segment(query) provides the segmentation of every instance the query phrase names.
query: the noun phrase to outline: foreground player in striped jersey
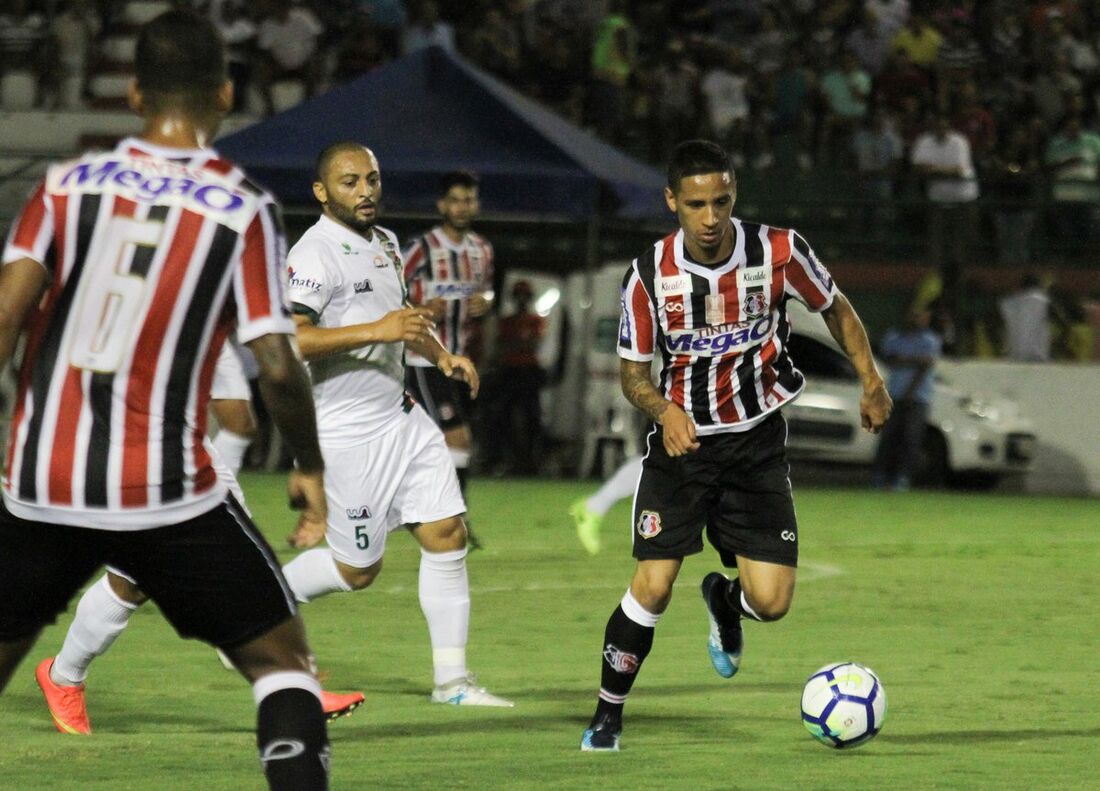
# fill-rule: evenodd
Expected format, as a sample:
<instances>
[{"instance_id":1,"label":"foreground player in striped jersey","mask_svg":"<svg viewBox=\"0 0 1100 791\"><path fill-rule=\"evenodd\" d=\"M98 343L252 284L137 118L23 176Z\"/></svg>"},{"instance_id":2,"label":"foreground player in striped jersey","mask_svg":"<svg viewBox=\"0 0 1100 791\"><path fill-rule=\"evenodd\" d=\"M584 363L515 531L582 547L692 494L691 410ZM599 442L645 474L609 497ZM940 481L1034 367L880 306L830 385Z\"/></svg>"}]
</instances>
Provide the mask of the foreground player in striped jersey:
<instances>
[{"instance_id":1,"label":"foreground player in striped jersey","mask_svg":"<svg viewBox=\"0 0 1100 791\"><path fill-rule=\"evenodd\" d=\"M326 789L330 747L302 621L273 552L215 472L204 430L214 361L232 329L257 357L264 398L299 462L289 481L290 501L306 508L303 519L324 524L323 466L308 379L292 345L293 325L284 294L284 247L278 208L272 197L249 182L243 172L205 147L233 102L222 42L208 20L193 13L172 11L149 22L138 37L130 105L144 117L143 136L124 140L115 150L52 166L11 230L0 271L0 364L6 364L25 325L28 332L6 462L0 528L0 687L4 686L44 625L53 621L79 587L105 562L134 578L183 637L196 637L223 649L251 683L258 708L257 741L268 784L275 789Z\"/></svg>"},{"instance_id":2,"label":"foreground player in striped jersey","mask_svg":"<svg viewBox=\"0 0 1100 791\"><path fill-rule=\"evenodd\" d=\"M75 614L56 657L46 657L39 665L36 676L57 730L67 734L90 734L91 724L86 705L85 682L89 667L95 658L107 652L128 625L132 614L149 599L132 578L120 570L109 567L103 577L87 589L78 602ZM227 340L216 362L211 390L210 411L219 422L219 430L213 441L212 462L217 473L241 506L247 510L245 499L236 479L246 446L245 432L255 425L248 382L243 368L240 350L232 340ZM364 702L362 693L335 693L322 690L321 699L326 718L330 720L350 714ZM235 436L228 447L218 441L225 432ZM228 669L234 669L231 660L219 649L219 655ZM237 432L227 432L226 423L236 428Z\"/></svg>"},{"instance_id":3,"label":"foreground player in striped jersey","mask_svg":"<svg viewBox=\"0 0 1100 791\"><path fill-rule=\"evenodd\" d=\"M472 323L485 315L491 306L493 275L493 248L485 238L470 228L479 211L479 180L470 171L453 171L444 175L440 183L440 197L436 204L443 221L411 243L404 252L404 274L410 303L430 308L437 337L444 349L453 354L467 356ZM470 426L470 402L468 388L443 375L434 364L417 354L408 354L407 358L406 385L410 393L441 429L456 469L462 493L465 499L472 440ZM467 523L470 548L476 549L481 545Z\"/></svg>"},{"instance_id":4,"label":"foreground player in striped jersey","mask_svg":"<svg viewBox=\"0 0 1100 791\"><path fill-rule=\"evenodd\" d=\"M583 751L618 750L626 697L652 644L656 624L668 605L684 556L702 551L703 528L725 567L739 570L733 581L717 571L706 575L701 586L711 626L707 650L717 672L728 679L738 671L742 646L741 617L770 622L786 615L794 593L798 536L785 452L786 424L778 409L799 395L805 382L785 348L789 333L784 304L791 297L822 313L827 325L852 362L864 385L861 410L863 428L878 433L892 406L859 317L798 233L732 218L737 187L727 153L717 144L699 140L681 143L671 155L665 198L681 229L660 240L630 265L624 279L619 347L622 389L627 399L653 421L634 502L633 553L638 562L628 590L606 625L597 709L580 745ZM661 355L659 385L650 379L651 360Z\"/></svg>"},{"instance_id":5,"label":"foreground player in striped jersey","mask_svg":"<svg viewBox=\"0 0 1100 791\"><path fill-rule=\"evenodd\" d=\"M327 531L298 530L295 542L310 547L324 537L329 547L303 552L283 568L297 601L306 602L330 593L368 588L381 571L388 533L406 527L422 547L418 591L432 646L434 688L430 700L445 704L511 707L512 703L479 687L466 669L466 649L470 611L464 502L454 467L439 429L405 391L404 353L406 348L432 361L444 375L462 381L476 398L479 377L471 360L445 350L433 335L429 309L407 306L401 254L394 233L375 224L383 183L375 155L359 143L347 141L329 145L318 158L314 195L324 208L321 218L296 243L288 255L290 291L301 351L308 363L317 408L320 445L326 461L325 486L329 504Z\"/></svg>"}]
</instances>

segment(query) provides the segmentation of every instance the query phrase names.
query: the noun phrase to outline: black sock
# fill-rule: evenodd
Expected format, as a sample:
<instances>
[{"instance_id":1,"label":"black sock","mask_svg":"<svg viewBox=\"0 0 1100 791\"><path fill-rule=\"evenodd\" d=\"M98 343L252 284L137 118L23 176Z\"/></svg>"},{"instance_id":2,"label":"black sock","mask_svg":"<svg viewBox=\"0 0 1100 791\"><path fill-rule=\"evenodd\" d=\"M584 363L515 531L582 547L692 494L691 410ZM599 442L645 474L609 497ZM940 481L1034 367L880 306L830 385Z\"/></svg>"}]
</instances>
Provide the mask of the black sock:
<instances>
[{"instance_id":1,"label":"black sock","mask_svg":"<svg viewBox=\"0 0 1100 791\"><path fill-rule=\"evenodd\" d=\"M257 741L264 770L270 788L274 791L319 791L328 788L329 747L324 716L320 701L314 693L300 688L283 688L269 694L260 702L258 709Z\"/></svg>"},{"instance_id":2,"label":"black sock","mask_svg":"<svg viewBox=\"0 0 1100 791\"><path fill-rule=\"evenodd\" d=\"M654 627L641 625L630 619L619 605L611 615L605 631L601 670L601 685L598 702L593 724L606 713L620 719L626 698L642 665L652 646L655 631Z\"/></svg>"},{"instance_id":3,"label":"black sock","mask_svg":"<svg viewBox=\"0 0 1100 791\"><path fill-rule=\"evenodd\" d=\"M726 603L734 610L746 618L758 621L762 620L758 615L746 609L742 602L742 587L738 577L731 580L726 591L725 598Z\"/></svg>"}]
</instances>

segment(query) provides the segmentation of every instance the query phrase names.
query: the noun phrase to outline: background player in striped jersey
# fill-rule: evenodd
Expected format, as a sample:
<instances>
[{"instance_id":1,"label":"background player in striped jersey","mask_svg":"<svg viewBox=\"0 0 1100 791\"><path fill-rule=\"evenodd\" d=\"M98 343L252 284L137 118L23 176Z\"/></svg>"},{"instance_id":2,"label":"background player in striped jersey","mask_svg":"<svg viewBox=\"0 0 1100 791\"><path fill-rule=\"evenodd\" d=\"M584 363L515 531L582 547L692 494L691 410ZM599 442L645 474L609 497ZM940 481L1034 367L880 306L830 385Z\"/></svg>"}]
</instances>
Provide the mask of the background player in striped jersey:
<instances>
[{"instance_id":1,"label":"background player in striped jersey","mask_svg":"<svg viewBox=\"0 0 1100 791\"><path fill-rule=\"evenodd\" d=\"M863 427L877 433L889 415L891 403L859 317L798 233L732 218L737 186L727 153L714 143L696 140L682 143L671 153L665 199L681 226L633 261L624 278L619 348L622 388L626 398L654 422L635 497L633 553L638 562L628 590L606 625L597 710L582 738L582 751L618 750L625 699L652 644L656 624L667 606L684 556L701 551L703 530L725 566L739 570L733 581L716 571L703 578L702 590L711 626L707 649L717 673L728 678L738 671L742 646L741 617L768 622L785 616L793 598L798 536L785 452L786 425L778 409L799 395L805 382L786 351L789 326L783 304L791 297L822 313L827 325L852 362L864 385L861 409ZM659 353L662 362L658 386L650 378L651 360Z\"/></svg>"},{"instance_id":2,"label":"background player in striped jersey","mask_svg":"<svg viewBox=\"0 0 1100 791\"><path fill-rule=\"evenodd\" d=\"M302 354L308 362L318 414L319 439L326 462L325 487L330 509L325 537L329 547L303 552L283 569L298 601L307 602L328 593L368 588L380 572L388 534L405 526L421 545L419 600L428 625L433 652L434 703L509 707L513 704L476 685L465 667L470 601L466 564L465 502L441 431L405 391L404 353L406 348L433 362L444 375L464 382L476 397L479 377L471 360L445 350L432 333L429 308L407 306L401 254L394 233L375 224L382 191L381 173L374 154L359 143L347 141L328 146L319 156L313 194L324 208L320 220L303 234L288 255L290 291ZM309 527L298 532L297 543L309 546L321 539Z\"/></svg>"},{"instance_id":3,"label":"background player in striped jersey","mask_svg":"<svg viewBox=\"0 0 1100 791\"><path fill-rule=\"evenodd\" d=\"M114 150L51 166L11 231L0 271L0 364L6 364L25 325L28 332L6 463L0 529L0 684L4 686L44 625L52 621L100 564L109 563L133 577L183 636L197 637L224 649L252 685L258 708L257 740L269 786L279 789L326 789L329 747L316 679L298 611L270 547L215 473L205 433L207 401L217 352L231 330L256 354L265 399L299 462L288 483L291 500L305 507L304 520L324 523L323 467L308 380L288 336L294 331L283 287L283 241L278 206L236 167L205 147L233 102L222 43L211 23L196 14L172 11L156 18L139 33L129 103L145 118L142 136L125 140Z\"/></svg>"},{"instance_id":4,"label":"background player in striped jersey","mask_svg":"<svg viewBox=\"0 0 1100 791\"><path fill-rule=\"evenodd\" d=\"M491 306L493 278L493 248L485 238L472 230L471 225L479 212L479 180L470 171L453 171L444 175L440 182L440 197L436 204L443 221L415 240L404 251L404 270L409 302L429 308L438 341L449 353L469 357L468 342L473 323L485 315ZM442 430L457 472L462 493L465 499L471 450L469 389L441 373L435 365L417 353L407 355L406 385L410 393ZM470 549L478 549L479 543L467 523Z\"/></svg>"}]
</instances>

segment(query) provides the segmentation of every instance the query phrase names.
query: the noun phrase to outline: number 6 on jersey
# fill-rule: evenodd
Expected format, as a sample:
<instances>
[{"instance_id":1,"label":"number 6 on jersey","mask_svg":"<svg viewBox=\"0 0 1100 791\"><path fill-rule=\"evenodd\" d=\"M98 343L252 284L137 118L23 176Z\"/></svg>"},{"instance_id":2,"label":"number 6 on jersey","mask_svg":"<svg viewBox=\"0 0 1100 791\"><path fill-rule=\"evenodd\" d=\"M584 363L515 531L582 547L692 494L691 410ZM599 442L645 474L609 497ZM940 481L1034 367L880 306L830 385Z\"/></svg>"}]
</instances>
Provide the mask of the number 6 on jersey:
<instances>
[{"instance_id":1,"label":"number 6 on jersey","mask_svg":"<svg viewBox=\"0 0 1100 791\"><path fill-rule=\"evenodd\" d=\"M109 223L103 235L88 255L89 263L113 261L113 272L107 277L92 277L84 280L79 300L80 319L76 326L95 330L81 333L73 341L70 354L71 363L76 367L104 373L114 372L121 362L123 353L135 329L137 315L143 302L146 284L144 277L121 273L121 268L132 247L156 247L163 232L163 223L136 220L128 217L115 217Z\"/></svg>"}]
</instances>

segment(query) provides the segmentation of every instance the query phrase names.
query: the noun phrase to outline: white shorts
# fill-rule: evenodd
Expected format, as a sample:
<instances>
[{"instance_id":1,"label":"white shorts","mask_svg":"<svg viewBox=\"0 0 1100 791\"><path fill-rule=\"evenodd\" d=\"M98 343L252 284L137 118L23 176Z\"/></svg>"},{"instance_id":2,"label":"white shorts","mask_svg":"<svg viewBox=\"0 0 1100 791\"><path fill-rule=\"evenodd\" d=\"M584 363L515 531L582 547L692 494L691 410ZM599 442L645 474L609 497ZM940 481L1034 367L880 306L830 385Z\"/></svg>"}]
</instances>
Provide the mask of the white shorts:
<instances>
[{"instance_id":1,"label":"white shorts","mask_svg":"<svg viewBox=\"0 0 1100 791\"><path fill-rule=\"evenodd\" d=\"M382 558L388 533L405 525L436 521L465 513L466 509L451 456L440 430L420 406L416 405L400 417L399 425L381 435L352 448L321 447L325 465L324 482L328 506L327 541L335 558L346 565L364 569Z\"/></svg>"},{"instance_id":2,"label":"white shorts","mask_svg":"<svg viewBox=\"0 0 1100 791\"><path fill-rule=\"evenodd\" d=\"M211 386L211 400L251 400L251 393L247 376L238 349L235 344L228 340L224 343L216 363L213 379Z\"/></svg>"}]
</instances>

